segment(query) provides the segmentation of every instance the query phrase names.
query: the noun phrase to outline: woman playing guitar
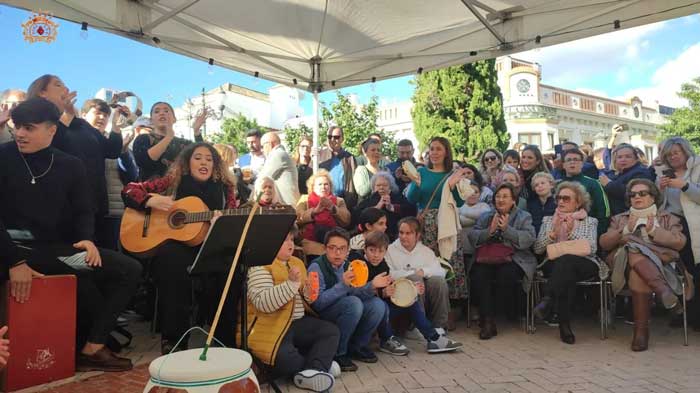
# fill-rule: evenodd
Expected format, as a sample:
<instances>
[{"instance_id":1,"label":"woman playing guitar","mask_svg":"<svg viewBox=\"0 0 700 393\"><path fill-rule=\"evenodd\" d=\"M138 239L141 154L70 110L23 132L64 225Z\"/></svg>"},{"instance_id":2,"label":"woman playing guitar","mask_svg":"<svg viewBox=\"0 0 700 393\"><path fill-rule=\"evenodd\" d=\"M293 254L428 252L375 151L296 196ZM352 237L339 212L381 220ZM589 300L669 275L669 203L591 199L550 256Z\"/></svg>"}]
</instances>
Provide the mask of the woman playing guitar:
<instances>
[{"instance_id":1,"label":"woman playing guitar","mask_svg":"<svg viewBox=\"0 0 700 393\"><path fill-rule=\"evenodd\" d=\"M199 198L212 210L233 209L240 205L236 192L235 180L226 167L217 151L207 143L199 142L185 148L164 177L140 183L130 183L123 189L122 196L126 206L138 210L149 209L167 211L173 207L174 200L194 196ZM158 304L162 337L161 348L163 354L170 352L174 345L190 326L190 315L192 307L192 283L187 268L194 262L199 247L192 247L176 242L169 242L160 247L152 262L154 276L158 292ZM223 323L222 326L234 326ZM177 349L186 348L186 344Z\"/></svg>"}]
</instances>

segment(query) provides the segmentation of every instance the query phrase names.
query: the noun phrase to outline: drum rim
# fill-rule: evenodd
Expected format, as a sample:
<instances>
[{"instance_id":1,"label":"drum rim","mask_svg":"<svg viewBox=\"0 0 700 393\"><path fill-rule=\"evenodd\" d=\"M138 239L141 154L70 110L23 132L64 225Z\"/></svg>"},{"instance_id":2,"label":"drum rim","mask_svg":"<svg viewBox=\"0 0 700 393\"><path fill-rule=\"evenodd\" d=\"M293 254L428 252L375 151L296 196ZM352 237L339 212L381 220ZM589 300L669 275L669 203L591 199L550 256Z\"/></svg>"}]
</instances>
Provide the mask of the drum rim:
<instances>
[{"instance_id":1,"label":"drum rim","mask_svg":"<svg viewBox=\"0 0 700 393\"><path fill-rule=\"evenodd\" d=\"M417 297L418 296L414 297L412 301L405 303L400 304L396 302L397 297L393 294L390 298L391 300L396 306L404 308L409 307L415 303L417 299ZM415 285L411 280L404 278L400 278L395 281L394 286L396 283L403 282L407 282L412 284ZM417 291L416 290L416 295L417 295Z\"/></svg>"},{"instance_id":2,"label":"drum rim","mask_svg":"<svg viewBox=\"0 0 700 393\"><path fill-rule=\"evenodd\" d=\"M209 386L232 381L242 377L253 371L249 368L241 372L232 376L209 380L192 382L178 382L165 380L154 377L150 377L151 382L155 384L166 386L177 387L186 387Z\"/></svg>"}]
</instances>

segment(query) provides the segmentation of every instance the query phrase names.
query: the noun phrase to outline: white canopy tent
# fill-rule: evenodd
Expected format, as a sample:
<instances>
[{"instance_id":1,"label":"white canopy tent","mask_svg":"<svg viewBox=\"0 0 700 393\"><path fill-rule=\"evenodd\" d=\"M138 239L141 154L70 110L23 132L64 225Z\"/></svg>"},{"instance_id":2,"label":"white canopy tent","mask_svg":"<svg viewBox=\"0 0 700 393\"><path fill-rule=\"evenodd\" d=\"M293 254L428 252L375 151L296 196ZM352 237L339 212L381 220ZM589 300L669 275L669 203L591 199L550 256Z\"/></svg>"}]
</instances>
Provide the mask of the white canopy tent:
<instances>
[{"instance_id":1,"label":"white canopy tent","mask_svg":"<svg viewBox=\"0 0 700 393\"><path fill-rule=\"evenodd\" d=\"M107 31L144 43L258 77L314 92L316 116L318 92L450 66L527 50L539 46L546 46L700 12L700 1L678 0L558 0L257 0L253 1L209 0L0 0L1 3L29 10L47 12L57 17L79 23L86 22L89 27ZM313 141L317 145L318 133L316 121Z\"/></svg>"}]
</instances>

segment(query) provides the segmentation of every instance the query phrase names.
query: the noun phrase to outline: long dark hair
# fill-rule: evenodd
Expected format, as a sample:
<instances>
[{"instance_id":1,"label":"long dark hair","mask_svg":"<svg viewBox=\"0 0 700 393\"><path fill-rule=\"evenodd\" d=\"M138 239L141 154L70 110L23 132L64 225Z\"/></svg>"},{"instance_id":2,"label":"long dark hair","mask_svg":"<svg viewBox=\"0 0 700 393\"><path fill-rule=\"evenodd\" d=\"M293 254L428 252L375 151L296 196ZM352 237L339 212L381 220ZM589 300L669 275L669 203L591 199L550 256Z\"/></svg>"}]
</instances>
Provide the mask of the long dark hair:
<instances>
[{"instance_id":1,"label":"long dark hair","mask_svg":"<svg viewBox=\"0 0 700 393\"><path fill-rule=\"evenodd\" d=\"M158 101L151 106L150 112L149 112L151 117L153 116L153 112L156 106L160 104L163 104L167 106L170 110L173 115L174 118L175 116L175 112L171 104L168 103L163 101Z\"/></svg>"},{"instance_id":2,"label":"long dark hair","mask_svg":"<svg viewBox=\"0 0 700 393\"><path fill-rule=\"evenodd\" d=\"M475 184L481 189L484 183L483 177L479 170L473 165L469 163L464 163L460 166L463 168L469 168L474 174L474 178L472 181L473 184Z\"/></svg>"},{"instance_id":3,"label":"long dark hair","mask_svg":"<svg viewBox=\"0 0 700 393\"><path fill-rule=\"evenodd\" d=\"M358 221L357 233L364 233L367 229L366 225L373 225L377 223L382 217L386 217L386 213L382 210L375 207L370 207L363 209L360 215Z\"/></svg>"},{"instance_id":4,"label":"long dark hair","mask_svg":"<svg viewBox=\"0 0 700 393\"><path fill-rule=\"evenodd\" d=\"M446 152L444 162L444 167L446 172L452 171L453 167L453 155L451 147L449 140L441 136L437 136L430 139L428 146L429 146L434 142L438 142L444 147ZM432 170L433 168L432 162L428 159L427 167Z\"/></svg>"},{"instance_id":5,"label":"long dark hair","mask_svg":"<svg viewBox=\"0 0 700 393\"><path fill-rule=\"evenodd\" d=\"M520 154L524 153L526 151L530 151L534 154L536 159L538 162L537 166L532 170L532 173L543 172L548 172L547 165L539 148L535 145L527 145ZM520 165L522 167L522 161Z\"/></svg>"},{"instance_id":6,"label":"long dark hair","mask_svg":"<svg viewBox=\"0 0 700 393\"><path fill-rule=\"evenodd\" d=\"M226 186L235 190L236 185L236 181L216 149L210 144L206 142L200 142L191 144L184 149L182 151L171 165L166 176L171 177L172 180L166 192L166 195L174 195L179 186L183 176L190 175L190 160L195 150L200 147L205 147L211 152L213 160L213 169L212 174L209 180L215 182L221 182Z\"/></svg>"},{"instance_id":7,"label":"long dark hair","mask_svg":"<svg viewBox=\"0 0 700 393\"><path fill-rule=\"evenodd\" d=\"M486 154L490 152L496 155L497 158L499 162L497 168L501 168L504 164L504 160L502 155L498 150L491 148L485 150L481 156L480 163L481 168L482 172L487 170L485 162Z\"/></svg>"}]
</instances>

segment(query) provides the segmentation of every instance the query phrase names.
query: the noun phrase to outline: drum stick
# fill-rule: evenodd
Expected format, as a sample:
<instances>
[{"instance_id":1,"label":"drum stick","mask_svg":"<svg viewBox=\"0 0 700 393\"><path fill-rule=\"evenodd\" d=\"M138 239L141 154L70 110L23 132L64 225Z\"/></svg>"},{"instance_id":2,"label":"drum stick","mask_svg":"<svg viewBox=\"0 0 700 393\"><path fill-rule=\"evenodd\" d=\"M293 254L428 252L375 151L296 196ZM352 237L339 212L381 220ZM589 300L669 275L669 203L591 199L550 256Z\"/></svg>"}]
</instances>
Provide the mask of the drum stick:
<instances>
[{"instance_id":1,"label":"drum stick","mask_svg":"<svg viewBox=\"0 0 700 393\"><path fill-rule=\"evenodd\" d=\"M219 303L204 349L199 359L205 362L208 349L213 339L226 298L234 275L242 248L242 247L245 242L249 228L256 211L259 207L259 198L258 198L251 209L243 229L242 235L239 241L233 261ZM243 299L243 301L247 301L247 299Z\"/></svg>"}]
</instances>

